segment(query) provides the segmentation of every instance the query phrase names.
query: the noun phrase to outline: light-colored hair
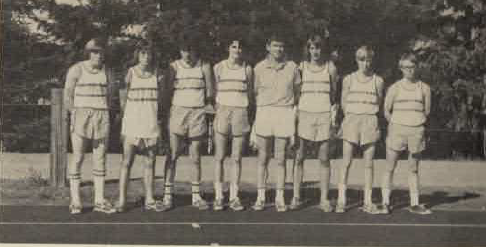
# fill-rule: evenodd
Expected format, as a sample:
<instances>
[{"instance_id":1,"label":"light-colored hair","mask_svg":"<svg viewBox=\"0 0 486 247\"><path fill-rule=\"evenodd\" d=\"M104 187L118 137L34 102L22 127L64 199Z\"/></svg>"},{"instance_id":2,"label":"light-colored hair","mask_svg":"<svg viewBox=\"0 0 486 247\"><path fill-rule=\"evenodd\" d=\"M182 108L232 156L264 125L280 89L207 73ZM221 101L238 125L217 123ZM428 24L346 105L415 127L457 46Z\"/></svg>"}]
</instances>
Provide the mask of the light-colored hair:
<instances>
[{"instance_id":1,"label":"light-colored hair","mask_svg":"<svg viewBox=\"0 0 486 247\"><path fill-rule=\"evenodd\" d=\"M308 61L310 60L310 56L309 51L311 45L321 48L321 60L324 61L328 59L330 54L329 53L329 46L328 39L318 34L314 34L313 36L312 34L304 45L303 52L303 60Z\"/></svg>"},{"instance_id":2,"label":"light-colored hair","mask_svg":"<svg viewBox=\"0 0 486 247\"><path fill-rule=\"evenodd\" d=\"M409 61L417 65L417 58L415 54L408 52L403 54L402 54L399 60L399 67L402 67L403 62L405 61Z\"/></svg>"},{"instance_id":3,"label":"light-colored hair","mask_svg":"<svg viewBox=\"0 0 486 247\"><path fill-rule=\"evenodd\" d=\"M355 56L356 58L361 57L368 57L373 58L375 54L374 49L373 51L372 47L364 45L364 46L359 47L356 51Z\"/></svg>"}]
</instances>

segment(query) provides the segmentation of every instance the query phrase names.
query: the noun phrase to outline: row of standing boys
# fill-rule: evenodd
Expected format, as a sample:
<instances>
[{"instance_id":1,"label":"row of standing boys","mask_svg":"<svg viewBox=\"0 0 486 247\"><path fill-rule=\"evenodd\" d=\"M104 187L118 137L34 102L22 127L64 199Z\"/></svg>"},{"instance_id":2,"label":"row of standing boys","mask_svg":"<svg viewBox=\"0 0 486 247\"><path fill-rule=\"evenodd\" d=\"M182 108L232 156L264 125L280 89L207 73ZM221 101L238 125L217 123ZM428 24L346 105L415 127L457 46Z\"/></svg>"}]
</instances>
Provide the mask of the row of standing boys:
<instances>
[{"instance_id":1,"label":"row of standing boys","mask_svg":"<svg viewBox=\"0 0 486 247\"><path fill-rule=\"evenodd\" d=\"M393 175L400 152L409 150L409 178L411 213L427 214L431 211L419 203L419 187L418 166L421 152L425 149L424 128L430 109L430 87L415 77L416 59L412 53L403 54L398 63L404 77L392 85L385 96L383 79L373 72L371 64L375 55L371 47L361 46L355 53L358 70L344 77L340 100L337 91L338 73L334 63L329 59L327 37L312 34L305 44L303 60L299 65L287 59L285 53L285 37L275 32L266 40L267 57L252 67L242 59L246 46L240 37L227 40L228 58L216 64L213 68L199 58L197 40L189 39L179 42L180 59L171 63L167 71L160 72L153 65L152 47L140 43L134 54L136 65L128 69L125 79L127 94L126 101L122 102L122 121L123 157L120 172L118 205L114 206L104 196L106 152L110 124L109 120L111 75L103 65L104 45L100 40L90 40L85 47L86 60L75 64L68 70L65 89L65 104L70 112L73 159L69 164L68 172L71 196L70 213L77 214L83 212L80 194L81 169L86 142L92 141L93 151L94 211L110 213L127 211L127 192L130 172L137 150L143 155L144 209L160 212L172 209L176 166L184 141L188 144L190 161L193 167L190 176L193 206L201 210L213 209L222 211L227 204L234 212L246 209L239 197L242 151L247 136L258 149L257 168L257 199L251 207L255 211L265 210L268 168L272 153L276 164L275 211L297 210L305 204L301 192L305 155L313 142L318 148L320 187L320 209L325 212L345 213L347 206L346 197L348 174L355 148L363 150L365 185L362 211L372 214L387 214L391 212L390 195ZM216 109L214 124L215 157L214 202L208 203L201 195L201 162L200 147L207 134L206 111L214 105ZM381 134L377 115L382 112L389 123L387 139L387 166L382 181L382 204L372 203L373 164L375 146ZM339 170L337 203L332 203L328 195L330 179L329 145L332 131L336 126L336 114L341 109L344 113L344 119L340 127L340 136L343 140L343 160ZM166 158L163 200L156 200L154 194L154 171L157 141L161 132L167 129L170 137L170 155ZM284 200L286 169L286 148L294 135L298 147L293 168L293 197L289 206ZM231 141L231 165L228 205L223 195L224 167L228 141ZM170 98L170 112L167 127L160 124L164 100ZM257 107L254 122L249 118L248 109L251 105Z\"/></svg>"}]
</instances>

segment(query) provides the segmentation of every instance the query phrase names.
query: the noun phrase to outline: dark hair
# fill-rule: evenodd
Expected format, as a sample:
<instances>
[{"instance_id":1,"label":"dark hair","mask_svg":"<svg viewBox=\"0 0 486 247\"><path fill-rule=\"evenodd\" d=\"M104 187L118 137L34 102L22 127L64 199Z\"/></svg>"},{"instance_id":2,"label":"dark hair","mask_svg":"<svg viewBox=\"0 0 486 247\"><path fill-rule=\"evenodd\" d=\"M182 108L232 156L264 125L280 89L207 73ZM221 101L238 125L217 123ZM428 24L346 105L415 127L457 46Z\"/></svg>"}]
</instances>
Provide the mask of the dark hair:
<instances>
[{"instance_id":1,"label":"dark hair","mask_svg":"<svg viewBox=\"0 0 486 247\"><path fill-rule=\"evenodd\" d=\"M321 48L321 60L324 61L328 59L330 55L330 50L329 45L328 38L319 34L314 34L310 36L309 37L309 38L305 44L303 50L303 60L308 61L310 60L310 56L309 51L311 45Z\"/></svg>"},{"instance_id":2,"label":"dark hair","mask_svg":"<svg viewBox=\"0 0 486 247\"><path fill-rule=\"evenodd\" d=\"M402 54L399 61L399 67L402 67L402 63L405 61L409 61L417 65L418 60L415 54L411 52L407 52L403 54Z\"/></svg>"},{"instance_id":3,"label":"dark hair","mask_svg":"<svg viewBox=\"0 0 486 247\"><path fill-rule=\"evenodd\" d=\"M284 32L278 31L273 31L275 32L270 33L267 38L266 41L266 45L270 45L272 41L278 42L287 43L286 36L282 33Z\"/></svg>"},{"instance_id":4,"label":"dark hair","mask_svg":"<svg viewBox=\"0 0 486 247\"><path fill-rule=\"evenodd\" d=\"M96 37L92 39L91 39L88 41L87 41L83 50L83 58L85 59L89 59L90 57L90 55L93 50L87 47L89 43L91 43L102 48L102 53L106 54L106 50L107 44L106 39L105 39L101 37Z\"/></svg>"},{"instance_id":5,"label":"dark hair","mask_svg":"<svg viewBox=\"0 0 486 247\"><path fill-rule=\"evenodd\" d=\"M141 52L145 52L151 56L152 60L150 66L153 66L154 64L154 52L151 45L147 42L145 41L141 41L136 44L135 49L133 54L132 65L134 65L138 64L139 60L139 55Z\"/></svg>"}]
</instances>

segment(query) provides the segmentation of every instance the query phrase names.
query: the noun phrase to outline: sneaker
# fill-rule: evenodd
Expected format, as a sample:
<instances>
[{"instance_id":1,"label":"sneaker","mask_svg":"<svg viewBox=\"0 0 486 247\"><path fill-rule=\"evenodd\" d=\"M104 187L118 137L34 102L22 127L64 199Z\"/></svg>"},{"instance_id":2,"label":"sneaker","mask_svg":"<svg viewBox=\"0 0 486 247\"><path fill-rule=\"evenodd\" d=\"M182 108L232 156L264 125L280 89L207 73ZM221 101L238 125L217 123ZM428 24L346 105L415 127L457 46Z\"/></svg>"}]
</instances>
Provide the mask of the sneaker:
<instances>
[{"instance_id":1,"label":"sneaker","mask_svg":"<svg viewBox=\"0 0 486 247\"><path fill-rule=\"evenodd\" d=\"M261 200L257 200L253 206L252 207L253 210L257 211L261 211L265 209L265 201Z\"/></svg>"},{"instance_id":2,"label":"sneaker","mask_svg":"<svg viewBox=\"0 0 486 247\"><path fill-rule=\"evenodd\" d=\"M205 210L209 209L208 203L202 198L197 200L192 203L192 206L198 208L200 210Z\"/></svg>"},{"instance_id":3,"label":"sneaker","mask_svg":"<svg viewBox=\"0 0 486 247\"><path fill-rule=\"evenodd\" d=\"M429 209L428 209L423 205L416 205L408 208L408 209L411 213L423 215L430 214L433 212Z\"/></svg>"},{"instance_id":4,"label":"sneaker","mask_svg":"<svg viewBox=\"0 0 486 247\"><path fill-rule=\"evenodd\" d=\"M106 213L107 214L111 214L116 212L116 210L115 208L109 201L105 200L101 203L95 203L95 205L93 209L93 211L98 212Z\"/></svg>"},{"instance_id":5,"label":"sneaker","mask_svg":"<svg viewBox=\"0 0 486 247\"><path fill-rule=\"evenodd\" d=\"M232 210L237 211L241 211L245 209L244 207L241 203L240 199L238 197L230 201L229 206Z\"/></svg>"},{"instance_id":6,"label":"sneaker","mask_svg":"<svg viewBox=\"0 0 486 247\"><path fill-rule=\"evenodd\" d=\"M376 205L372 203L370 204L366 204L361 207L361 209L362 211L367 213L370 214L379 214L379 212Z\"/></svg>"},{"instance_id":7,"label":"sneaker","mask_svg":"<svg viewBox=\"0 0 486 247\"><path fill-rule=\"evenodd\" d=\"M168 199L170 198L164 198L162 202L162 203L164 210L165 211L166 211L170 210L174 208L173 200L172 198Z\"/></svg>"},{"instance_id":8,"label":"sneaker","mask_svg":"<svg viewBox=\"0 0 486 247\"><path fill-rule=\"evenodd\" d=\"M159 212L166 211L166 210L162 201L159 201L157 200L152 202L144 204L144 210L148 211L152 211Z\"/></svg>"},{"instance_id":9,"label":"sneaker","mask_svg":"<svg viewBox=\"0 0 486 247\"><path fill-rule=\"evenodd\" d=\"M390 206L386 204L381 204L377 205L377 210L378 214L390 214L391 210Z\"/></svg>"},{"instance_id":10,"label":"sneaker","mask_svg":"<svg viewBox=\"0 0 486 247\"><path fill-rule=\"evenodd\" d=\"M335 212L336 213L345 213L346 211L346 206L342 204L337 203L339 204L336 205Z\"/></svg>"},{"instance_id":11,"label":"sneaker","mask_svg":"<svg viewBox=\"0 0 486 247\"><path fill-rule=\"evenodd\" d=\"M327 213L333 212L334 209L330 202L327 200L325 201L321 201L318 207L324 212Z\"/></svg>"},{"instance_id":12,"label":"sneaker","mask_svg":"<svg viewBox=\"0 0 486 247\"><path fill-rule=\"evenodd\" d=\"M220 211L224 209L223 203L223 199L216 199L213 203L213 210L218 211Z\"/></svg>"},{"instance_id":13,"label":"sneaker","mask_svg":"<svg viewBox=\"0 0 486 247\"><path fill-rule=\"evenodd\" d=\"M286 212L288 210L287 205L284 204L286 203L276 202L275 205L276 211L279 212Z\"/></svg>"},{"instance_id":14,"label":"sneaker","mask_svg":"<svg viewBox=\"0 0 486 247\"><path fill-rule=\"evenodd\" d=\"M70 214L74 215L79 214L83 213L82 212L82 206L80 205L71 204L70 206L69 204L69 208Z\"/></svg>"},{"instance_id":15,"label":"sneaker","mask_svg":"<svg viewBox=\"0 0 486 247\"><path fill-rule=\"evenodd\" d=\"M301 199L297 197L293 197L291 204L289 205L289 209L292 210L296 210L300 209L303 205L303 201L299 200Z\"/></svg>"},{"instance_id":16,"label":"sneaker","mask_svg":"<svg viewBox=\"0 0 486 247\"><path fill-rule=\"evenodd\" d=\"M127 207L124 203L124 205L118 205L115 207L116 213L123 213L127 211Z\"/></svg>"}]
</instances>

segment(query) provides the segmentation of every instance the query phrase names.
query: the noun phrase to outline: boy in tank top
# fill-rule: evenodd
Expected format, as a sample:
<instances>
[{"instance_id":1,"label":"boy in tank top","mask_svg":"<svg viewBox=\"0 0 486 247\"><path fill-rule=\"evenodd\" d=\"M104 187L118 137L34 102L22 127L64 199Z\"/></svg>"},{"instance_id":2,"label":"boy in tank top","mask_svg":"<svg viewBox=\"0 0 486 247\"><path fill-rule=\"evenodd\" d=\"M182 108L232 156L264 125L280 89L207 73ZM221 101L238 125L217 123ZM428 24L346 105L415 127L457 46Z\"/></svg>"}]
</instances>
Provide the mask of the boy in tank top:
<instances>
[{"instance_id":1,"label":"boy in tank top","mask_svg":"<svg viewBox=\"0 0 486 247\"><path fill-rule=\"evenodd\" d=\"M215 200L213 206L213 210L223 210L223 193L224 161L227 151L228 138L232 141L231 159L232 163L232 167L230 187L229 206L233 211L240 211L244 209L238 196L240 178L241 176L241 165L242 153L245 137L250 130L250 125L248 119L249 94L252 89L253 71L251 67L244 61L242 52L245 47L241 38L229 39L229 44L225 46L228 50L228 58L220 62L214 66L215 81L216 87L216 99L217 107L214 123L216 153L215 154L215 178L214 182L215 196Z\"/></svg>"},{"instance_id":2,"label":"boy in tank top","mask_svg":"<svg viewBox=\"0 0 486 247\"><path fill-rule=\"evenodd\" d=\"M406 53L400 57L399 65L403 75L402 79L394 83L387 91L384 107L385 112L385 116L389 123L386 142L387 150L387 163L386 170L383 176L382 185L382 204L379 208L380 213L386 214L390 212L390 197L393 175L399 156L401 152L408 149L409 153L408 163L408 176L410 199L410 204L409 211L418 214L429 214L432 212L423 205L419 204L419 184L418 167L421 153L425 148L425 140L424 135L425 129L424 125L430 112L431 100L431 94L429 86L416 77L416 72L417 60L414 54L410 53Z\"/></svg>"},{"instance_id":3,"label":"boy in tank top","mask_svg":"<svg viewBox=\"0 0 486 247\"><path fill-rule=\"evenodd\" d=\"M84 150L88 141L92 141L93 151L93 164L94 198L94 206L93 211L108 213L114 213L116 210L109 201L105 199L104 192L106 169L105 165L106 161L106 153L109 137L110 122L109 119L109 111L112 98L111 93L116 91L110 89L114 85L113 78L105 68L104 63L104 54L105 48L104 43L99 39L93 39L86 43L84 52L87 60L77 63L70 68L67 74L64 92L65 98L65 105L71 117L70 127L73 156L71 161L68 166L68 175L70 183L70 188L71 202L69 208L71 214L78 214L82 212L82 205L80 196L81 168L84 158Z\"/></svg>"},{"instance_id":4,"label":"boy in tank top","mask_svg":"<svg viewBox=\"0 0 486 247\"><path fill-rule=\"evenodd\" d=\"M121 163L119 189L119 203L117 207L117 212L124 212L126 209L126 199L131 167L132 167L137 148L143 156L143 182L145 189L145 194L144 209L159 212L165 210L161 201L156 201L154 197L154 174L156 155L157 140L160 133L160 129L158 123L158 109L161 99L161 95L159 83L161 77L158 75L153 62L152 49L145 43L139 44L134 53L134 58L137 64L129 69L125 78L127 88L126 99L122 103L123 116L121 133L123 137L123 158Z\"/></svg>"},{"instance_id":5,"label":"boy in tank top","mask_svg":"<svg viewBox=\"0 0 486 247\"><path fill-rule=\"evenodd\" d=\"M324 212L331 212L333 209L328 197L330 174L329 144L331 125L333 125L335 113L338 107L336 103L337 70L333 62L327 58L329 58L328 40L319 35L312 35L305 44L304 51L305 60L301 63L299 68L302 76L302 84L300 89L300 93L297 118L298 122L297 130L298 136L298 148L294 162L293 173L294 193L290 208L294 210L298 209L302 206L303 202L300 195L300 189L303 178L303 166L307 149L311 142L317 143L319 147L318 158L320 162L320 188L321 192L320 207Z\"/></svg>"},{"instance_id":6,"label":"boy in tank top","mask_svg":"<svg viewBox=\"0 0 486 247\"><path fill-rule=\"evenodd\" d=\"M382 78L374 73L371 66L374 55L374 51L370 47L362 46L356 52L356 61L358 65L358 70L346 76L343 81L342 96L342 105L345 116L342 124L343 154L343 162L339 176L338 189L338 200L335 212L340 213L345 212L346 206L346 197L347 183L349 168L352 162L354 151L356 147L362 148L365 169L364 196L363 211L372 214L376 214L376 205L372 203L373 166L373 162L375 150L375 143L380 139L380 130L378 124L378 115L383 96L384 82Z\"/></svg>"},{"instance_id":7,"label":"boy in tank top","mask_svg":"<svg viewBox=\"0 0 486 247\"><path fill-rule=\"evenodd\" d=\"M207 210L209 207L207 203L201 196L200 190L201 176L201 162L200 147L206 136L207 132L206 115L205 106L209 104L213 105L213 83L212 72L210 64L202 61L199 56L198 41L195 37L190 37L180 41L179 51L181 58L171 63L167 73L167 86L171 88L169 93L172 98L169 121L170 145L171 153L165 165L165 187L163 203L165 208L169 209L173 207L173 201L172 197L176 164L180 154L180 150L183 141L187 140L189 143L189 152L190 160L194 168L190 178L191 182L192 200L192 206L202 210Z\"/></svg>"}]
</instances>

